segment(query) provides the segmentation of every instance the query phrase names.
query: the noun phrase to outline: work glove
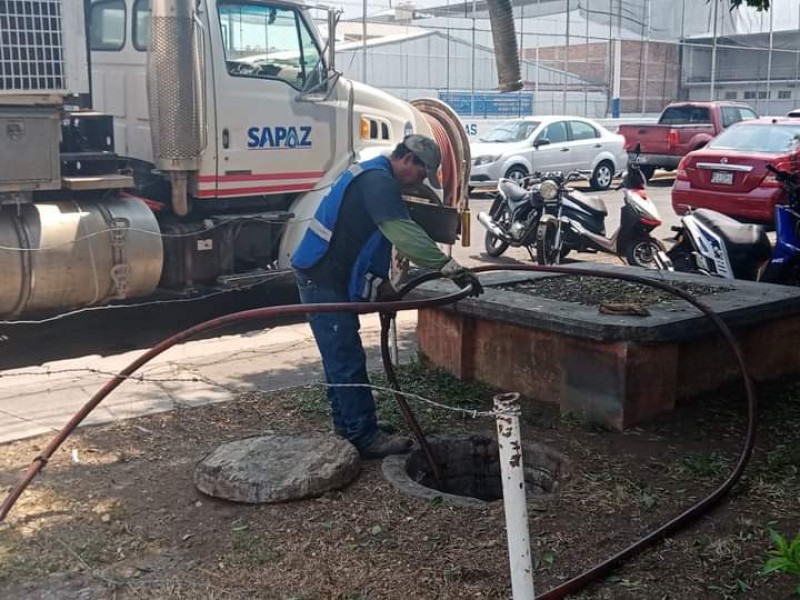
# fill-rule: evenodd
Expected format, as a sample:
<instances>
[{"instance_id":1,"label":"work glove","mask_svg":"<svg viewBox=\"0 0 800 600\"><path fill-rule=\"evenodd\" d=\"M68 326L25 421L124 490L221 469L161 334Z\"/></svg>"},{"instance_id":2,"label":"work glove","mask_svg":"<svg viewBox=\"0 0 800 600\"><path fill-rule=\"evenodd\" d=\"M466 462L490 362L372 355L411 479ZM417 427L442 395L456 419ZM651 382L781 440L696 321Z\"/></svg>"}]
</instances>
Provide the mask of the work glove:
<instances>
[{"instance_id":1,"label":"work glove","mask_svg":"<svg viewBox=\"0 0 800 600\"><path fill-rule=\"evenodd\" d=\"M443 276L452 280L456 285L462 289L471 286L471 291L470 296L476 297L480 295L484 292L483 288L477 276L468 269L459 264L455 259L452 259L442 267L440 271Z\"/></svg>"}]
</instances>

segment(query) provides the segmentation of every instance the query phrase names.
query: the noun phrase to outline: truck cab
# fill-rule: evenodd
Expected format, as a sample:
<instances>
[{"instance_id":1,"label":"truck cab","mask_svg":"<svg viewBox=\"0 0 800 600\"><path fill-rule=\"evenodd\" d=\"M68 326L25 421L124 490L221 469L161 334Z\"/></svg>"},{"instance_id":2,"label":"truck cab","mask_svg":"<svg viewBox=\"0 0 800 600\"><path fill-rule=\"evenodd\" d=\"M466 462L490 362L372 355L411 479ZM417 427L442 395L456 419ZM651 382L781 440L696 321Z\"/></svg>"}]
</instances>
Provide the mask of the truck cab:
<instances>
[{"instance_id":1,"label":"truck cab","mask_svg":"<svg viewBox=\"0 0 800 600\"><path fill-rule=\"evenodd\" d=\"M26 58L24 67L4 75L0 95L0 150L5 158L0 174L0 265L7 279L0 291L0 317L10 317L154 296L178 297L254 285L289 267L291 255L331 183L352 162L388 152L410 132L436 137L444 157L445 204L455 205L466 190L464 166L469 163L467 137L455 113L437 99L407 102L342 76L335 69L334 34L324 46L310 15L313 9L328 17L328 30L334 32L337 11L278 0L29 0L0 5L0 18L16 20L22 31L8 41L15 53ZM419 190L415 197L426 203L440 198L434 190ZM50 19L27 19L28 11L52 14ZM455 241L456 227L449 227L447 242ZM29 70L53 76L33 78L26 75ZM451 208L445 218L451 223L456 210Z\"/></svg>"},{"instance_id":2,"label":"truck cab","mask_svg":"<svg viewBox=\"0 0 800 600\"><path fill-rule=\"evenodd\" d=\"M137 194L162 205L161 225L167 232L184 233L189 218L237 224L237 239L206 244L233 244L217 261L219 274L288 267L291 254L330 183L354 160L390 151L407 133L434 135L425 116L405 101L337 74L311 17L311 9L295 2L238 0L198 0L193 16L180 15L180 7L191 3L167 0L157 3L167 10L154 17L150 0L93 0L88 10L94 107L113 115L116 151L133 162ZM178 288L188 275L174 272L162 282ZM215 270L209 268L199 277L207 279Z\"/></svg>"},{"instance_id":3,"label":"truck cab","mask_svg":"<svg viewBox=\"0 0 800 600\"><path fill-rule=\"evenodd\" d=\"M430 132L426 122L405 102L338 76L332 76L316 29L307 8L294 3L276 1L204 0L198 3L196 30L200 55L196 61L181 47L167 48L165 54L173 56L174 80L191 78L193 68L199 71L202 102L194 117L204 129L196 174L190 177L189 192L200 207L224 200L298 193L323 188L364 148L390 148L411 131ZM120 154L148 164L155 164L152 135L153 107L148 104L147 60L151 36L150 0L94 0L89 13L94 106L115 116L115 143ZM167 103L172 101L168 90L159 90ZM188 121L180 125L197 129L198 123Z\"/></svg>"}]
</instances>

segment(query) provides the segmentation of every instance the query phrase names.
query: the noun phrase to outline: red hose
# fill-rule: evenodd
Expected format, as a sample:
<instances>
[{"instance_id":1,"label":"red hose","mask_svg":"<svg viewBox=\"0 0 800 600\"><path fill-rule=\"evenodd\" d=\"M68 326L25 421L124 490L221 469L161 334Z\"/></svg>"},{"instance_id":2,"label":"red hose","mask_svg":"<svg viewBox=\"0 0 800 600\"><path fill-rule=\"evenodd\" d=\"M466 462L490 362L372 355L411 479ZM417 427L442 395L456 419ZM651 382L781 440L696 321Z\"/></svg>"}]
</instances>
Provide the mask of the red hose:
<instances>
[{"instance_id":1,"label":"red hose","mask_svg":"<svg viewBox=\"0 0 800 600\"><path fill-rule=\"evenodd\" d=\"M424 115L433 132L436 141L441 151L442 157L441 165L442 171L442 175L441 180L444 192L444 203L449 206L453 206L458 198L458 185L459 187L458 174L454 151L449 137L446 133L443 127L434 116L426 113Z\"/></svg>"}]
</instances>

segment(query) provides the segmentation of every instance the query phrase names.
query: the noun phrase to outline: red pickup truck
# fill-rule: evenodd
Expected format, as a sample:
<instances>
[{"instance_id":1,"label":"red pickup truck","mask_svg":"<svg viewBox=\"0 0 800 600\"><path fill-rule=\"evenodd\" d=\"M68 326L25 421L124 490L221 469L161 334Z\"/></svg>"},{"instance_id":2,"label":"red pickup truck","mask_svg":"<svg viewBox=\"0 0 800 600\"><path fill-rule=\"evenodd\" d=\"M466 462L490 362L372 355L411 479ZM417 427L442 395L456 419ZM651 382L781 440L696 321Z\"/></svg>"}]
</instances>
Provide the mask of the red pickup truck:
<instances>
[{"instance_id":1,"label":"red pickup truck","mask_svg":"<svg viewBox=\"0 0 800 600\"><path fill-rule=\"evenodd\" d=\"M667 105L662 112L657 123L620 125L617 133L626 137L625 150L631 152L640 143L640 164L643 173L647 178L651 177L656 168L672 170L676 168L682 157L689 152L702 147L724 129L739 121L758 118L758 114L748 105L739 103L718 101L720 102L677 102Z\"/></svg>"}]
</instances>

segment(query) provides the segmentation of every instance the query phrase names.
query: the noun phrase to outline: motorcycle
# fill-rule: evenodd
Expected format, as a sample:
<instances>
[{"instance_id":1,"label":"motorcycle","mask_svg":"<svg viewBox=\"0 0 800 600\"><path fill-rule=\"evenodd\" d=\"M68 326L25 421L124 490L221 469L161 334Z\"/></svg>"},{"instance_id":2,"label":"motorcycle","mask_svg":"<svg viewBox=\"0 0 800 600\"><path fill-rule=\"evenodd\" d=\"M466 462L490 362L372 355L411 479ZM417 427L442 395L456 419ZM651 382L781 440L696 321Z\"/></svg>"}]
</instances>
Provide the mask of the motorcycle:
<instances>
[{"instance_id":1,"label":"motorcycle","mask_svg":"<svg viewBox=\"0 0 800 600\"><path fill-rule=\"evenodd\" d=\"M486 228L485 241L485 252L492 257L500 257L509 247L524 247L528 252L532 260L534 259L532 251L535 241L537 227L544 208L544 203L539 191L538 181L541 175L536 174L522 180L527 188L510 179L502 178L498 181L496 193L489 212L479 212L478 221Z\"/></svg>"},{"instance_id":2,"label":"motorcycle","mask_svg":"<svg viewBox=\"0 0 800 600\"><path fill-rule=\"evenodd\" d=\"M731 279L739 279L789 285L800 286L800 177L797 172L787 172L767 163L766 167L787 192L787 204L775 205L776 244L773 249L763 226L741 223L730 217L709 209L696 209L682 217L680 226L672 227L676 233L676 242L667 253L658 256L657 260L662 268L678 271L699 273Z\"/></svg>"},{"instance_id":3,"label":"motorcycle","mask_svg":"<svg viewBox=\"0 0 800 600\"><path fill-rule=\"evenodd\" d=\"M658 265L655 259L657 253L666 251L664 245L650 234L661 222L658 210L646 194L646 180L638 166L638 151L636 151L621 184L617 189L623 189L623 203L620 214L620 226L610 237L606 236L605 221L608 211L602 199L586 195L567 187L567 182L586 177L577 171L540 183L540 192L545 202L545 213L539 220L536 243L538 263L544 265L558 264L572 250L583 252L604 252L623 257L630 265L656 269Z\"/></svg>"}]
</instances>

